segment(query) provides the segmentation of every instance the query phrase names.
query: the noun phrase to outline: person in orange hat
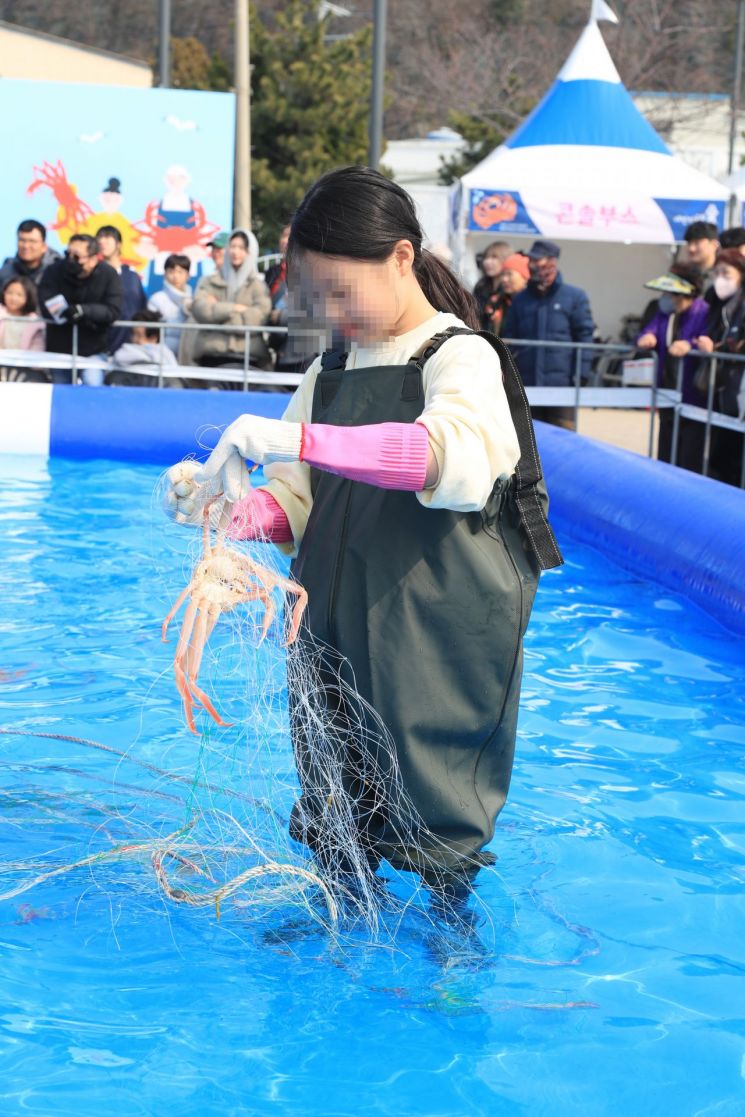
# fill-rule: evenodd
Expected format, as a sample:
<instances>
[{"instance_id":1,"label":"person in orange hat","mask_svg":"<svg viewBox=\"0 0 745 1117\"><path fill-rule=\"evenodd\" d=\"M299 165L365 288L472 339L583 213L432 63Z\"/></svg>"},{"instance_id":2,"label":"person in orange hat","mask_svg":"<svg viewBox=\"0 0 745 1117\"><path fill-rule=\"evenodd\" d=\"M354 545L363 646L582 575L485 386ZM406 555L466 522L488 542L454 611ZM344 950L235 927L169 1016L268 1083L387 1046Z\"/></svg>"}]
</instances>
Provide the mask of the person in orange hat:
<instances>
[{"instance_id":1,"label":"person in orange hat","mask_svg":"<svg viewBox=\"0 0 745 1117\"><path fill-rule=\"evenodd\" d=\"M514 296L526 288L530 275L527 256L515 252L505 259L499 276L500 282L499 287L483 306L481 313L482 328L499 336L505 315L511 304Z\"/></svg>"}]
</instances>

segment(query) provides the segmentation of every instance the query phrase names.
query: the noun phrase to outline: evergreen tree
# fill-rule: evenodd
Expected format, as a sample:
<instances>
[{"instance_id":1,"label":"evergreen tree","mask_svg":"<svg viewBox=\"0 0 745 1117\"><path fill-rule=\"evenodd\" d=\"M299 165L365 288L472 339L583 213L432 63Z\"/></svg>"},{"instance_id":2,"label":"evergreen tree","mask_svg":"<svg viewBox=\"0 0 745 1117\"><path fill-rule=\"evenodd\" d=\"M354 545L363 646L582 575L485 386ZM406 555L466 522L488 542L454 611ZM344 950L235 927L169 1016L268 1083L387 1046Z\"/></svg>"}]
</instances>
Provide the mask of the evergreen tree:
<instances>
[{"instance_id":1,"label":"evergreen tree","mask_svg":"<svg viewBox=\"0 0 745 1117\"><path fill-rule=\"evenodd\" d=\"M181 89L207 90L225 92L231 90L231 75L224 61L217 52L211 58L203 45L194 37L171 37L171 87Z\"/></svg>"},{"instance_id":2,"label":"evergreen tree","mask_svg":"<svg viewBox=\"0 0 745 1117\"><path fill-rule=\"evenodd\" d=\"M371 81L371 33L369 27L344 37L328 35L329 17L318 19L318 4L312 0L289 0L275 16L271 26L251 11L252 108L251 129L252 155L252 208L255 226L263 245L271 245L312 182L323 172L345 164L366 162Z\"/></svg>"}]
</instances>

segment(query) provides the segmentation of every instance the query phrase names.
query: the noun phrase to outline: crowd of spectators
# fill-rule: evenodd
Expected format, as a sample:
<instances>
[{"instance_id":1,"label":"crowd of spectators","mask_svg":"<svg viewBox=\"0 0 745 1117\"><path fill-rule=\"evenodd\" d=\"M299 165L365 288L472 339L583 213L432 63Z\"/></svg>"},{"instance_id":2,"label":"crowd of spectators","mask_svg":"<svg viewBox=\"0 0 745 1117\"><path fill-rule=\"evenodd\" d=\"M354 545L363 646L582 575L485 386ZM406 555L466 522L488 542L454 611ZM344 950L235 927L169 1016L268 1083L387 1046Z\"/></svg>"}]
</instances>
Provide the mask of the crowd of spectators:
<instances>
[{"instance_id":1,"label":"crowd of spectators","mask_svg":"<svg viewBox=\"0 0 745 1117\"><path fill-rule=\"evenodd\" d=\"M286 250L290 226L282 230L277 261L262 275L258 268L258 244L252 231L240 229L216 235L209 247L213 270L193 284L189 256L174 254L166 258L162 288L148 298L137 272L121 262L122 233L114 225L103 225L94 237L77 233L70 238L64 257L48 246L44 225L27 219L17 227L17 250L0 269L0 378L70 381L70 372L31 367L12 368L12 354L21 351L106 357L108 383L153 384L133 371L137 366L243 368L247 358L252 368L300 371L309 358L289 351L286 333L272 333L270 328L287 326ZM718 231L714 224L696 220L686 229L684 245L668 271L644 284L655 295L641 315L641 327L633 339L640 353L655 352L658 386L682 389L682 402L736 416L745 412L745 380L742 363L718 361L714 377L704 355L745 353L745 227ZM525 252L504 241L493 242L476 258L482 274L474 289L483 329L510 339L523 382L528 386L573 387L578 369L583 382L590 380L597 338L588 294L567 282L559 269L560 247L540 238ZM714 427L711 433L709 474L723 481L740 484L743 438L737 431ZM706 430L701 422L684 417L679 419L676 462L686 469L701 471ZM670 461L673 447L673 412L662 409L657 457ZM533 407L534 417L565 427L574 427L573 407ZM83 382L102 383L104 371L81 369ZM183 386L190 380L169 378L166 383ZM134 327L113 325L118 321L136 322Z\"/></svg>"},{"instance_id":2,"label":"crowd of spectators","mask_svg":"<svg viewBox=\"0 0 745 1117\"><path fill-rule=\"evenodd\" d=\"M714 367L703 355L745 354L745 227L734 227L720 233L714 224L697 220L688 226L677 261L662 276L652 277L643 285L655 294L641 315L641 327L632 339L640 352L655 352L658 387L682 390L682 403L715 411L735 417L745 414L745 364L720 359ZM583 290L565 283L558 266L560 247L549 241L538 239L524 255L521 275L511 246L502 240L489 245L477 261L483 274L473 290L481 313L482 328L510 339L524 384L563 387L575 385L576 351L570 344L553 348L551 342L586 344L597 341L589 299ZM731 484L740 485L743 456L743 436L737 431L713 426L710 437L708 475ZM694 472L702 472L706 426L695 418L679 418L675 463ZM671 409L659 410L658 459L671 461L674 419ZM574 426L573 408L533 407L533 416L560 426ZM582 383L591 380L592 348L582 349L579 364ZM539 347L519 346L522 340L545 343Z\"/></svg>"}]
</instances>

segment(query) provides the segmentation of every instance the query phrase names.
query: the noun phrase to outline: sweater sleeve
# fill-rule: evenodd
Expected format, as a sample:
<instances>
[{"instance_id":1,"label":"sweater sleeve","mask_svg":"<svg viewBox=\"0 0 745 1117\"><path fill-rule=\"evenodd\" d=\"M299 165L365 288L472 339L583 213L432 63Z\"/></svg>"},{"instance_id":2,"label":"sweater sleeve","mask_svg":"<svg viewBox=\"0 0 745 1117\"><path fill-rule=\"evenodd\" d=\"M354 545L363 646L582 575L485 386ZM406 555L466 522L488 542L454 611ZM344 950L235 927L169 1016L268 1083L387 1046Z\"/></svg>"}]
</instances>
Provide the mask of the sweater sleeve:
<instances>
[{"instance_id":1,"label":"sweater sleeve","mask_svg":"<svg viewBox=\"0 0 745 1117\"><path fill-rule=\"evenodd\" d=\"M309 465L304 462L274 463L263 467L266 483L263 487L271 494L284 511L292 532L293 542L276 544L283 553L290 555L296 554L303 537L312 506L312 497ZM321 366L321 359L317 358L310 366L292 397L283 415L285 421L310 423L312 419L312 406L315 381Z\"/></svg>"},{"instance_id":2,"label":"sweater sleeve","mask_svg":"<svg viewBox=\"0 0 745 1117\"><path fill-rule=\"evenodd\" d=\"M519 445L504 387L499 357L485 338L459 335L442 346L425 365L425 407L418 421L427 428L431 447L437 459L440 474L434 487L415 494L421 503L433 509L446 508L458 511L474 511L484 508L497 478L511 476L520 457Z\"/></svg>"}]
</instances>

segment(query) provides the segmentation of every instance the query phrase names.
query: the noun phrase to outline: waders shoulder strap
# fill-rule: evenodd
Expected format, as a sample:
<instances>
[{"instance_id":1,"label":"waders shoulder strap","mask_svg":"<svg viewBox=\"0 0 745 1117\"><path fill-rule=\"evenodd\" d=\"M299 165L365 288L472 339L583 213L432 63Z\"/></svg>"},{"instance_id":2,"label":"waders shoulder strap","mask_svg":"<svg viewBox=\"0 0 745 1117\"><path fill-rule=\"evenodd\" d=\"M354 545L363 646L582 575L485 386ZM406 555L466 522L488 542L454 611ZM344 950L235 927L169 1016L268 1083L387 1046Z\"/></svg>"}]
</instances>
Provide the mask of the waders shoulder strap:
<instances>
[{"instance_id":1,"label":"waders shoulder strap","mask_svg":"<svg viewBox=\"0 0 745 1117\"><path fill-rule=\"evenodd\" d=\"M484 338L496 352L500 360L506 394L519 442L520 456L513 479L515 501L537 562L543 571L563 564L563 559L553 532L545 514L538 487L543 477L529 405L523 384L511 353L503 341L494 335L484 332L477 333L465 327L451 327L428 340L410 359L409 363L422 370L425 362L452 336L472 334Z\"/></svg>"}]
</instances>

